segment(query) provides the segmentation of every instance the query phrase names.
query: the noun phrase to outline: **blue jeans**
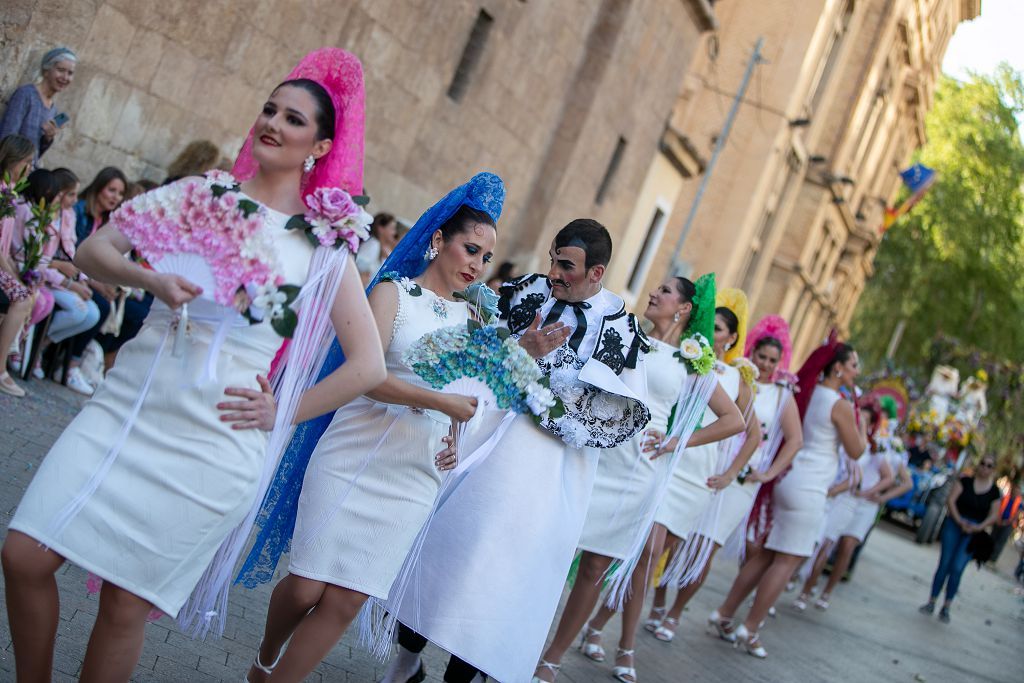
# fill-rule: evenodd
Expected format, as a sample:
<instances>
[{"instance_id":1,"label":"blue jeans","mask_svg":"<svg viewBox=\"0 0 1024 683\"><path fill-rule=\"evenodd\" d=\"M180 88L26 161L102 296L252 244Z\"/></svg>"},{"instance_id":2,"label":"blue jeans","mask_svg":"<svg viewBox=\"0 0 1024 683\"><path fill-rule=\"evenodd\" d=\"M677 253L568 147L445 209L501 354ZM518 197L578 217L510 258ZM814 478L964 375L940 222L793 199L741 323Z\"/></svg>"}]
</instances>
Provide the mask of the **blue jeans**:
<instances>
[{"instance_id":1,"label":"blue jeans","mask_svg":"<svg viewBox=\"0 0 1024 683\"><path fill-rule=\"evenodd\" d=\"M944 584L946 588L946 602L951 602L957 593L962 575L971 558L967 551L971 535L966 533L956 524L952 518L946 517L940 534L941 552L939 562L932 582L931 599L936 600L941 592Z\"/></svg>"}]
</instances>

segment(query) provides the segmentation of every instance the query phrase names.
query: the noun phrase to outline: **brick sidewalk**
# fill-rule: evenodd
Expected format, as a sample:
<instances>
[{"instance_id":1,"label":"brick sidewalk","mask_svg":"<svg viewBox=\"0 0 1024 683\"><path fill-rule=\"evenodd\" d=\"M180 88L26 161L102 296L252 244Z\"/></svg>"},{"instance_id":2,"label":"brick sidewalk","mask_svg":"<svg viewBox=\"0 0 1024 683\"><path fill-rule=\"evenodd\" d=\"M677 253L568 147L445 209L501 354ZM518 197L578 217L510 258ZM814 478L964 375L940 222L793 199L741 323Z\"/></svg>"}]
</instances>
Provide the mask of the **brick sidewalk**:
<instances>
[{"instance_id":1,"label":"brick sidewalk","mask_svg":"<svg viewBox=\"0 0 1024 683\"><path fill-rule=\"evenodd\" d=\"M792 595L783 595L779 616L767 625L762 638L770 658L759 662L702 633L703 617L720 602L736 571L728 562L720 562L686 613L675 642L667 646L642 633L637 639L638 675L641 681L770 681L775 682L838 681L945 682L1018 680L1024 643L1024 605L1008 580L987 570L967 569L949 627L917 614L916 607L924 601L937 558L937 548L913 545L902 531L884 527L874 532L861 558L855 580L836 592L831 611L797 614L787 607ZM198 643L181 635L168 617L147 625L145 650L132 680L141 683L241 681L258 646L269 598L269 586L256 591L233 590L225 638ZM45 451L82 404L79 396L51 382L28 382L29 398L18 400L0 394L0 507L4 529ZM54 681L76 681L97 605L96 596L85 595L85 572L70 565L60 571L61 608ZM355 646L353 637L347 635L308 681L366 683L380 679L384 667ZM559 681L569 683L609 680L611 664L593 665L574 650L567 654ZM0 616L0 680L13 680L13 660L6 614ZM446 662L441 652L429 647L427 655L428 681L439 681ZM618 623L611 623L604 642L611 655L617 639Z\"/></svg>"}]
</instances>

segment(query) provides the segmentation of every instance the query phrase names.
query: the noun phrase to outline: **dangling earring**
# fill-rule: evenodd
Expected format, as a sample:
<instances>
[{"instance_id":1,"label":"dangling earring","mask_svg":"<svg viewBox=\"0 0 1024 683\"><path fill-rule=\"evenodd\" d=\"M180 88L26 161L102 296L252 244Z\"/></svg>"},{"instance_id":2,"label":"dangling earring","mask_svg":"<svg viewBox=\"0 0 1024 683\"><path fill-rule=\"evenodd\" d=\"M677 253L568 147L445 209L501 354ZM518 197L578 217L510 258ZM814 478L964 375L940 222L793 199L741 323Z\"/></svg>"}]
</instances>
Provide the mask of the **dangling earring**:
<instances>
[{"instance_id":1,"label":"dangling earring","mask_svg":"<svg viewBox=\"0 0 1024 683\"><path fill-rule=\"evenodd\" d=\"M433 261L437 257L439 252L434 246L430 246L426 251L424 255L424 260L429 261Z\"/></svg>"},{"instance_id":2,"label":"dangling earring","mask_svg":"<svg viewBox=\"0 0 1024 683\"><path fill-rule=\"evenodd\" d=\"M726 343L725 347L724 347L726 351L730 351L733 346L733 344L731 343Z\"/></svg>"},{"instance_id":3,"label":"dangling earring","mask_svg":"<svg viewBox=\"0 0 1024 683\"><path fill-rule=\"evenodd\" d=\"M843 375L842 371L840 370L836 370L835 375L835 376L837 379L841 379Z\"/></svg>"},{"instance_id":4,"label":"dangling earring","mask_svg":"<svg viewBox=\"0 0 1024 683\"><path fill-rule=\"evenodd\" d=\"M314 167L316 162L316 158L311 154L304 160L303 166L304 172L308 173L312 171Z\"/></svg>"},{"instance_id":5,"label":"dangling earring","mask_svg":"<svg viewBox=\"0 0 1024 683\"><path fill-rule=\"evenodd\" d=\"M678 310L674 315L673 317L673 321L674 323L678 323L681 318L681 314Z\"/></svg>"}]
</instances>

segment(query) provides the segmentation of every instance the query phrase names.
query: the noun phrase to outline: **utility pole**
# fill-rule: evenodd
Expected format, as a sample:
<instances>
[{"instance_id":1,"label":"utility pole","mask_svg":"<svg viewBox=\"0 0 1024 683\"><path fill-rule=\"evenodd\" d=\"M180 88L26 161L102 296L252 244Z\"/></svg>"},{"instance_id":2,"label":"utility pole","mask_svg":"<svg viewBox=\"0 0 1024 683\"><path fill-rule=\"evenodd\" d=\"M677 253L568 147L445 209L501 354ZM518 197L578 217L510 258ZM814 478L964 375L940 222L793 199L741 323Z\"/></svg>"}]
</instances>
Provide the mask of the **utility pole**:
<instances>
[{"instance_id":1,"label":"utility pole","mask_svg":"<svg viewBox=\"0 0 1024 683\"><path fill-rule=\"evenodd\" d=\"M753 52L747 64L739 89L735 95L721 132L718 137L714 149L684 223L673 253L671 270L674 275L688 275L684 270L680 254L694 221L719 156L726 143L741 103L749 86L755 67L760 64L765 62L761 55L764 42L763 37L759 37L755 44Z\"/></svg>"}]
</instances>

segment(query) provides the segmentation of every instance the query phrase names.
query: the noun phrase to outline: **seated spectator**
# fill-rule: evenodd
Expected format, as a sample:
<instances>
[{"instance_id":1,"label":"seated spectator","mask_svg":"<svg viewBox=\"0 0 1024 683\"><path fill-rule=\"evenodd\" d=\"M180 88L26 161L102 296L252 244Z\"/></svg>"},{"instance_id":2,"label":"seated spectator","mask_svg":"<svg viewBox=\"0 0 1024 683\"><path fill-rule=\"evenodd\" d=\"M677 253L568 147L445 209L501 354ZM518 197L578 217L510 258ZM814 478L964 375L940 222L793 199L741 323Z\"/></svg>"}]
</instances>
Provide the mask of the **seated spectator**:
<instances>
[{"instance_id":1,"label":"seated spectator","mask_svg":"<svg viewBox=\"0 0 1024 683\"><path fill-rule=\"evenodd\" d=\"M99 308L92 299L92 291L85 282L86 278L71 262L76 250L75 212L74 206L78 198L79 181L73 172L65 168L58 168L52 172L59 191L56 201L61 203L55 224L54 255L48 266L45 276L47 287L54 299L56 310L49 326L47 336L42 345L43 350L50 343L59 343L94 327L99 321ZM78 369L81 364L81 357L72 356L69 362L68 387L79 393L90 394L92 388L82 377ZM39 378L44 377L40 365L42 356L41 352L32 373Z\"/></svg>"},{"instance_id":2,"label":"seated spectator","mask_svg":"<svg viewBox=\"0 0 1024 683\"><path fill-rule=\"evenodd\" d=\"M370 227L370 236L360 247L356 257L356 264L364 285L368 285L370 280L374 277L385 259L389 256L398 241L397 221L392 214L382 212L375 215Z\"/></svg>"},{"instance_id":3,"label":"seated spectator","mask_svg":"<svg viewBox=\"0 0 1024 683\"><path fill-rule=\"evenodd\" d=\"M75 205L77 246L106 223L111 212L120 206L129 183L121 170L115 167L106 167L101 170L87 188L81 193L81 197ZM118 291L116 287L91 279L86 282L92 290L92 300L98 307L100 314L98 323L88 330L75 336L71 351L73 357L81 357L89 343L100 333L100 329L111 310L111 303L118 298Z\"/></svg>"},{"instance_id":4,"label":"seated spectator","mask_svg":"<svg viewBox=\"0 0 1024 683\"><path fill-rule=\"evenodd\" d=\"M159 184L152 180L141 178L135 181L134 184L141 188L142 193L147 192L160 186Z\"/></svg>"},{"instance_id":5,"label":"seated spectator","mask_svg":"<svg viewBox=\"0 0 1024 683\"><path fill-rule=\"evenodd\" d=\"M26 393L9 375L7 370L9 353L22 331L33 307L34 299L30 290L21 282L20 273L12 257L11 248L15 223L13 215L0 219L0 316L0 391L16 397L23 397ZM0 179L16 182L22 178L30 166L35 154L35 148L31 141L21 135L13 134L0 139ZM15 211L14 205L0 207L0 216Z\"/></svg>"},{"instance_id":6,"label":"seated spectator","mask_svg":"<svg viewBox=\"0 0 1024 683\"><path fill-rule=\"evenodd\" d=\"M52 144L61 125L66 122L66 115L57 114L56 95L70 85L73 79L77 60L75 53L67 47L58 47L46 52L41 61L41 82L25 84L15 90L0 121L0 137L16 133L28 138L35 146L38 152L34 157L33 162L43 155Z\"/></svg>"},{"instance_id":7,"label":"seated spectator","mask_svg":"<svg viewBox=\"0 0 1024 683\"><path fill-rule=\"evenodd\" d=\"M185 177L201 175L217 167L220 157L220 152L214 143L207 140L196 140L189 143L185 148L171 163L168 167L168 175L163 184L167 184Z\"/></svg>"}]
</instances>

